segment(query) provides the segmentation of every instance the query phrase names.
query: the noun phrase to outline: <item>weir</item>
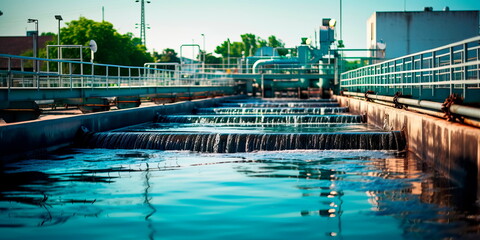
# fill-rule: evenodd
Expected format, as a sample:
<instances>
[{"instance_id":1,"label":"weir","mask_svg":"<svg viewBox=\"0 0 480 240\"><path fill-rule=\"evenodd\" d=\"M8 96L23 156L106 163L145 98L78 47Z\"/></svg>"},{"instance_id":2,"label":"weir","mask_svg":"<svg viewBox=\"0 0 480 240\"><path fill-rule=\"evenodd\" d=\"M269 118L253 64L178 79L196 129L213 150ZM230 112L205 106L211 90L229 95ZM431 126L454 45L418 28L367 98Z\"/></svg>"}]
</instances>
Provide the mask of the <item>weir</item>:
<instances>
[{"instance_id":1,"label":"weir","mask_svg":"<svg viewBox=\"0 0 480 240\"><path fill-rule=\"evenodd\" d=\"M255 108L231 107L217 107L215 108L202 108L196 109L196 113L199 114L250 114L254 115L273 114L291 114L295 115L302 114L312 114L321 115L328 114L343 113L347 112L347 108L343 107L334 107L306 108L308 107L303 108L297 107L291 108L287 107Z\"/></svg>"},{"instance_id":2,"label":"weir","mask_svg":"<svg viewBox=\"0 0 480 240\"><path fill-rule=\"evenodd\" d=\"M321 124L342 122L361 123L362 116L356 115L327 115L338 112L346 112L348 108L332 107L321 107L306 104L303 108L285 107L270 107L276 104L274 101L264 102L256 100L255 107L232 107L198 108L193 110L199 115L189 115L159 116L156 122L169 123L182 123L184 124L167 125L163 124L136 126L111 132L95 133L85 133L79 145L92 148L132 149L183 150L201 152L224 153L310 149L319 150L343 149L384 150L395 150L402 151L405 147L405 142L401 132L397 131L383 131L366 127L361 131L335 126L321 126ZM295 128L284 128L274 125L296 123ZM239 127L250 124L256 126L252 128ZM224 126L216 123L227 123L230 128ZM301 127L305 124L311 128ZM245 105L250 106L247 99ZM305 115L310 113L318 115ZM316 127L311 126L316 123Z\"/></svg>"},{"instance_id":3,"label":"weir","mask_svg":"<svg viewBox=\"0 0 480 240\"><path fill-rule=\"evenodd\" d=\"M222 115L171 115L159 116L156 121L161 122L187 123L208 124L221 124L244 125L255 125L259 124L266 125L292 124L296 125L301 124L308 124L313 125L317 124L338 123L361 123L363 118L362 116L358 115L288 115Z\"/></svg>"}]
</instances>

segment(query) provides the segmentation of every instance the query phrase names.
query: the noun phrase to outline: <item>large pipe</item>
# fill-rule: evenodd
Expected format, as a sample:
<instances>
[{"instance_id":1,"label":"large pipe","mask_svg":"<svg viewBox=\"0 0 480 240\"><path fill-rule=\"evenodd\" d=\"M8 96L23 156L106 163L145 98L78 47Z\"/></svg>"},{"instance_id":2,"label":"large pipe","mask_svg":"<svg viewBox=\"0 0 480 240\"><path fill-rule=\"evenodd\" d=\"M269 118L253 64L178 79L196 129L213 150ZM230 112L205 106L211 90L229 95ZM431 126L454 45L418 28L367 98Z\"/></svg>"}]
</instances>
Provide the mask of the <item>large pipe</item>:
<instances>
[{"instance_id":1,"label":"large pipe","mask_svg":"<svg viewBox=\"0 0 480 240\"><path fill-rule=\"evenodd\" d=\"M397 99L398 103L404 104L410 106L415 106L417 107L431 109L439 111L443 111L442 109L444 108L443 103L436 102L424 100L419 100L399 97ZM480 119L480 109L468 106L465 106L457 104L452 104L448 110L452 113L477 119ZM383 101L394 102L395 97L381 95L369 94L354 92L343 92L344 95L361 97L365 97L371 99L379 100Z\"/></svg>"},{"instance_id":2,"label":"large pipe","mask_svg":"<svg viewBox=\"0 0 480 240\"><path fill-rule=\"evenodd\" d=\"M286 64L298 64L299 62L295 60L287 59L276 59L270 58L272 59L264 59L258 60L253 64L252 69L252 73L258 73L257 70L258 67L262 65L271 64L279 64L277 65Z\"/></svg>"}]
</instances>

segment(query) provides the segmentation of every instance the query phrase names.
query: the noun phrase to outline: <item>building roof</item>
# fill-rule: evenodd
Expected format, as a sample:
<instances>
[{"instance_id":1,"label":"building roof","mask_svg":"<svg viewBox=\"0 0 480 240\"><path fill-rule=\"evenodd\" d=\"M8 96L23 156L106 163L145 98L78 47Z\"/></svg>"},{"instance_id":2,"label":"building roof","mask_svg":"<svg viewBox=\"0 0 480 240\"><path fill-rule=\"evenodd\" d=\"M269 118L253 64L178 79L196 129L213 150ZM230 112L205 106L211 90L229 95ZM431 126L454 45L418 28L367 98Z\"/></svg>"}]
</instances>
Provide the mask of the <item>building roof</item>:
<instances>
[{"instance_id":1,"label":"building roof","mask_svg":"<svg viewBox=\"0 0 480 240\"><path fill-rule=\"evenodd\" d=\"M20 55L29 50L33 49L33 36L4 36L0 38L0 54ZM53 40L54 36L39 36L38 43L40 48L45 48L47 41Z\"/></svg>"}]
</instances>

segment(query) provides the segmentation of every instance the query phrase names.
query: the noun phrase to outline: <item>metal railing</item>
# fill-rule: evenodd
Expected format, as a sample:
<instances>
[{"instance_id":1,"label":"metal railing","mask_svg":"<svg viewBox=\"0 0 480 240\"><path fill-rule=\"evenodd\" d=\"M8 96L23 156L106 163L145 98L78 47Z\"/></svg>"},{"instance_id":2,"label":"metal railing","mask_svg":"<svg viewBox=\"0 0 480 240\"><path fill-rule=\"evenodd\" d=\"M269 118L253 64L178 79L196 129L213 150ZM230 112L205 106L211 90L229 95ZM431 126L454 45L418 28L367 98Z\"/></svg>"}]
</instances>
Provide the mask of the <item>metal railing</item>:
<instances>
[{"instance_id":1,"label":"metal railing","mask_svg":"<svg viewBox=\"0 0 480 240\"><path fill-rule=\"evenodd\" d=\"M126 66L74 61L36 58L12 55L0 54L0 88L36 88L40 89L45 88L111 88L134 87L178 86L229 86L234 84L233 79L227 74L223 73L193 74L179 70L162 69L151 67Z\"/></svg>"},{"instance_id":2,"label":"metal railing","mask_svg":"<svg viewBox=\"0 0 480 240\"><path fill-rule=\"evenodd\" d=\"M259 66L256 73L263 74L326 74L333 75L334 71L334 64L320 64L288 63L275 63L273 64L268 64ZM253 74L252 65L247 69L244 65L230 64L205 64L205 68L197 68L201 71L207 73L215 73L238 74ZM189 68L194 68L193 66Z\"/></svg>"},{"instance_id":3,"label":"metal railing","mask_svg":"<svg viewBox=\"0 0 480 240\"><path fill-rule=\"evenodd\" d=\"M454 93L459 94L467 100L478 102L480 98L480 35L463 41L457 42L444 46L371 65L350 71L341 74L340 88L345 91L356 92L363 92L372 91L379 94L390 95L400 92L404 95L410 95L416 98L423 99L439 100L444 99L449 95Z\"/></svg>"}]
</instances>

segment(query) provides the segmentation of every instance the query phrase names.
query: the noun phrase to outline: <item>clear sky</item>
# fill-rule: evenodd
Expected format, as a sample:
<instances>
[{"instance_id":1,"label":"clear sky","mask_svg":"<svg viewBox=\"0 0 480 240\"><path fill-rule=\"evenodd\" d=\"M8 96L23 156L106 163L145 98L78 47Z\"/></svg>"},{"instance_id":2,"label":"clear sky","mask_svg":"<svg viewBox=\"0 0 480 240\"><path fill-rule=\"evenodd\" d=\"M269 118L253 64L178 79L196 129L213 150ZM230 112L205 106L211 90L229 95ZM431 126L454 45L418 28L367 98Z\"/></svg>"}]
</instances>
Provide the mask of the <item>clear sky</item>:
<instances>
[{"instance_id":1,"label":"clear sky","mask_svg":"<svg viewBox=\"0 0 480 240\"><path fill-rule=\"evenodd\" d=\"M271 35L275 35L286 43L287 48L299 45L301 37L309 37L314 38L315 31L320 26L322 18L334 18L340 21L340 0L154 0L148 0L152 2L146 5L146 21L151 28L147 31L147 46L149 50L160 51L165 48L172 48L179 51L180 45L193 42L203 46L203 40L201 34L205 34L206 50L211 53L216 46L229 38L233 41L240 41L240 35L244 33L252 33L265 39ZM39 32L52 32L57 33L57 22L53 15L60 14L66 22L77 19L81 16L98 21L102 21L102 5L104 9L104 20L111 22L120 33L132 32L139 37L139 29L135 29L135 24L140 22L140 4L132 0L0 0L0 11L4 12L0 19L0 36L24 36L27 30L34 30L34 24L27 23L27 18L35 18L39 20ZM480 0L343 0L343 38L347 48L366 48L366 21L374 11L422 11L425 6L431 6L435 10L442 10L445 6L449 6L451 10L480 10Z\"/></svg>"}]
</instances>

